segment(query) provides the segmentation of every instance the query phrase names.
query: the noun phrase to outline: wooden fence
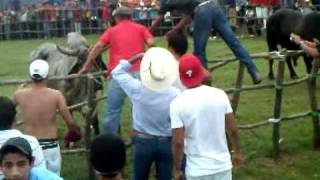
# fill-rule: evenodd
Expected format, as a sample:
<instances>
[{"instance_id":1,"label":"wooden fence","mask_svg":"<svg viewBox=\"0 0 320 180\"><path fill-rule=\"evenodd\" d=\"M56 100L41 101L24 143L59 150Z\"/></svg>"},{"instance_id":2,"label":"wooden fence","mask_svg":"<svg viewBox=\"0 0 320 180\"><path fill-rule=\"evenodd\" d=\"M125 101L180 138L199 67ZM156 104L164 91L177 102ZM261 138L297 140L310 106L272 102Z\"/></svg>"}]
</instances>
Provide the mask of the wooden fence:
<instances>
[{"instance_id":1,"label":"wooden fence","mask_svg":"<svg viewBox=\"0 0 320 180\"><path fill-rule=\"evenodd\" d=\"M245 65L239 62L236 78L235 87L224 89L227 93L232 95L231 102L234 112L236 113L240 98L240 92L264 89L274 89L275 93L274 99L273 114L272 118L262 121L250 124L238 125L238 128L242 130L248 130L272 124L273 128L273 132L272 136L273 142L273 157L276 162L279 158L280 146L280 123L283 122L300 118L311 116L313 124L313 142L314 148L320 148L319 110L318 109L316 93L316 82L320 65L320 60L314 60L311 74L305 76L299 79L286 82L284 82L284 77L285 61L286 57L300 55L303 51L283 51L281 52L267 52L252 54L251 57L255 59L264 59L268 60L273 59L278 63L275 82L258 85L243 86L243 81ZM302 112L281 118L281 110L282 102L283 88L301 83L306 83L307 85L310 104L310 111L306 112ZM95 92L91 91L93 84L93 78L104 74L104 72L91 73L93 74L79 75L76 74L65 77L53 77L47 80L50 81L65 80L77 78L87 78L88 95L89 94L87 101L76 104L68 107L71 110L78 108L85 105L88 105L90 113L86 116L85 129L85 149L66 150L62 153L86 152L86 154L88 159L89 148L91 141L91 127L92 117L91 115L94 110L94 103L106 99L106 96L94 99ZM208 69L211 71L224 66L231 62L237 61L236 57L225 57L225 58L209 61L209 64L214 64ZM17 85L32 82L28 79L20 80L4 80L0 81L0 86ZM94 177L94 175L88 160L87 158L88 166L90 169L89 173L90 179Z\"/></svg>"}]
</instances>

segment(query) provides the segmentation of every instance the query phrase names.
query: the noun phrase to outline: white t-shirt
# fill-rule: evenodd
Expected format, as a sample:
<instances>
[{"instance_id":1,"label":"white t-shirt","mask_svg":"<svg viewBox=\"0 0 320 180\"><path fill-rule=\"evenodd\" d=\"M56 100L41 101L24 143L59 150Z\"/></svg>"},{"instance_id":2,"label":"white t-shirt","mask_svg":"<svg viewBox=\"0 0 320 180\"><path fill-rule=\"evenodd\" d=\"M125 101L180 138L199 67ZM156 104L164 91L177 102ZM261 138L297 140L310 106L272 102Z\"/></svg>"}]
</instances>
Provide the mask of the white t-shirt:
<instances>
[{"instance_id":1,"label":"white t-shirt","mask_svg":"<svg viewBox=\"0 0 320 180\"><path fill-rule=\"evenodd\" d=\"M19 131L15 129L10 129L12 130L4 130L0 131L0 147L9 139L15 137L21 137L27 140L31 146L33 158L35 156L34 167L41 167L46 168L46 165L42 149L38 141L35 137L23 134ZM0 169L0 179L3 179L4 177L2 172Z\"/></svg>"},{"instance_id":2,"label":"white t-shirt","mask_svg":"<svg viewBox=\"0 0 320 180\"><path fill-rule=\"evenodd\" d=\"M184 151L187 157L186 175L194 177L213 174L231 169L232 167L231 159L227 144L225 128L225 114L233 112L228 97L224 91L219 89L203 85L202 86L184 90L177 98L173 100L170 106L171 128L184 128Z\"/></svg>"}]
</instances>

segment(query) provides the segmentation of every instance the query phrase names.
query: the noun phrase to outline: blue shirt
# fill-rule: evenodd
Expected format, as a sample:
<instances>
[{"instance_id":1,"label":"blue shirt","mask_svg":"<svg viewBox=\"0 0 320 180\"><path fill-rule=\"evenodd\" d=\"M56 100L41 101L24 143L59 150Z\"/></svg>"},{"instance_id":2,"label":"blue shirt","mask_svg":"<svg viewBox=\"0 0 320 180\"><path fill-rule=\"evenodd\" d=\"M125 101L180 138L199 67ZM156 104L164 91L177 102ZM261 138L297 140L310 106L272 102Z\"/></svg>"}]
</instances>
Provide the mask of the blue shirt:
<instances>
[{"instance_id":1,"label":"blue shirt","mask_svg":"<svg viewBox=\"0 0 320 180\"><path fill-rule=\"evenodd\" d=\"M60 177L54 173L50 171L45 168L39 167L34 167L30 169L29 179L27 180L62 180L64 179Z\"/></svg>"},{"instance_id":2,"label":"blue shirt","mask_svg":"<svg viewBox=\"0 0 320 180\"><path fill-rule=\"evenodd\" d=\"M121 60L119 64L116 66L112 72L112 76L114 80L116 80L131 100L132 106L133 129L139 132L151 135L158 136L171 136L171 123L169 115L169 110L171 101L181 92L176 87L170 87L164 90L160 91L154 91L147 88L138 80L132 77L127 71L131 64L126 61Z\"/></svg>"}]
</instances>

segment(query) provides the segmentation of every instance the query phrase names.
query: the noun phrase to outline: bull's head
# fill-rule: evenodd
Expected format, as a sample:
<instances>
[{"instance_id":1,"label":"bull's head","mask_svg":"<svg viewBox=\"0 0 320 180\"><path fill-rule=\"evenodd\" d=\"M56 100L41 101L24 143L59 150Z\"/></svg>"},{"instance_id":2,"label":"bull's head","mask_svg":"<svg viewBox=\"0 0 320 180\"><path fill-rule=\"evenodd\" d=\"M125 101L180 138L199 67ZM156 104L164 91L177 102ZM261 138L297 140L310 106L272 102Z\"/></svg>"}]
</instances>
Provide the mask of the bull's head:
<instances>
[{"instance_id":1,"label":"bull's head","mask_svg":"<svg viewBox=\"0 0 320 180\"><path fill-rule=\"evenodd\" d=\"M61 53L65 55L74 57L77 59L76 63L72 64L69 74L78 72L78 70L82 67L86 60L90 50L91 50L87 41L81 34L74 32L72 32L67 34L67 47L63 48L59 46L57 46L57 48ZM97 64L92 70L93 71L97 71L105 68L105 67L102 61L101 55L99 55L96 60Z\"/></svg>"},{"instance_id":2,"label":"bull's head","mask_svg":"<svg viewBox=\"0 0 320 180\"><path fill-rule=\"evenodd\" d=\"M75 59L72 63L70 67L70 71L69 74L76 73L82 66L86 60L87 56L88 56L89 50L87 47L81 47L77 49L73 49L65 48L62 47L57 45L57 47L58 51L67 56L69 56L74 57L69 59Z\"/></svg>"},{"instance_id":3,"label":"bull's head","mask_svg":"<svg viewBox=\"0 0 320 180\"><path fill-rule=\"evenodd\" d=\"M77 33L69 33L68 36L67 42L68 46L66 47L62 47L57 45L57 50L64 55L70 58L65 58L69 62L64 62L67 63L69 68L68 73L69 74L73 74L78 72L84 64L91 49L88 44L86 39L81 35ZM83 85L82 79L75 79L73 80L69 80L70 89L74 89L71 87L76 87L81 84ZM103 66L94 66L94 68L92 68L92 71L98 71L102 69L100 68L105 66ZM102 60L101 56L98 56L95 62L99 62L96 64L101 64ZM94 85L97 86L95 89L99 89L103 88L99 85ZM102 79L98 79L99 82Z\"/></svg>"},{"instance_id":4,"label":"bull's head","mask_svg":"<svg viewBox=\"0 0 320 180\"><path fill-rule=\"evenodd\" d=\"M67 38L67 47L63 48L64 47L57 46L57 48L63 55L74 57L69 59L76 59L74 63L73 61L70 67L70 71L69 74L74 73L75 73L81 68L85 61L88 55L89 51L89 46L87 41L81 34L74 32L70 32L72 33L68 33Z\"/></svg>"}]
</instances>

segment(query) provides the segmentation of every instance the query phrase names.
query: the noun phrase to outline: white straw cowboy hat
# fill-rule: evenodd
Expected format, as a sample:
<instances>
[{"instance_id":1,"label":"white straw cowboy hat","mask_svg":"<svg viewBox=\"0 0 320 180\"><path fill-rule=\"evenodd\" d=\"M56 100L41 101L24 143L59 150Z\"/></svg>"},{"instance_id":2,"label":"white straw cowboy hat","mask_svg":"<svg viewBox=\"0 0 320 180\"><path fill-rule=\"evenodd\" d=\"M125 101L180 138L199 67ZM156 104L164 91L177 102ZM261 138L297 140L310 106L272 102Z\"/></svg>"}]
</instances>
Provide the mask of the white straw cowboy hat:
<instances>
[{"instance_id":1,"label":"white straw cowboy hat","mask_svg":"<svg viewBox=\"0 0 320 180\"><path fill-rule=\"evenodd\" d=\"M140 75L142 83L149 89L157 91L165 89L169 87L177 80L178 76L178 63L172 54L167 50L163 48L155 47L153 47L148 50L144 55L141 62L140 69Z\"/></svg>"}]
</instances>

